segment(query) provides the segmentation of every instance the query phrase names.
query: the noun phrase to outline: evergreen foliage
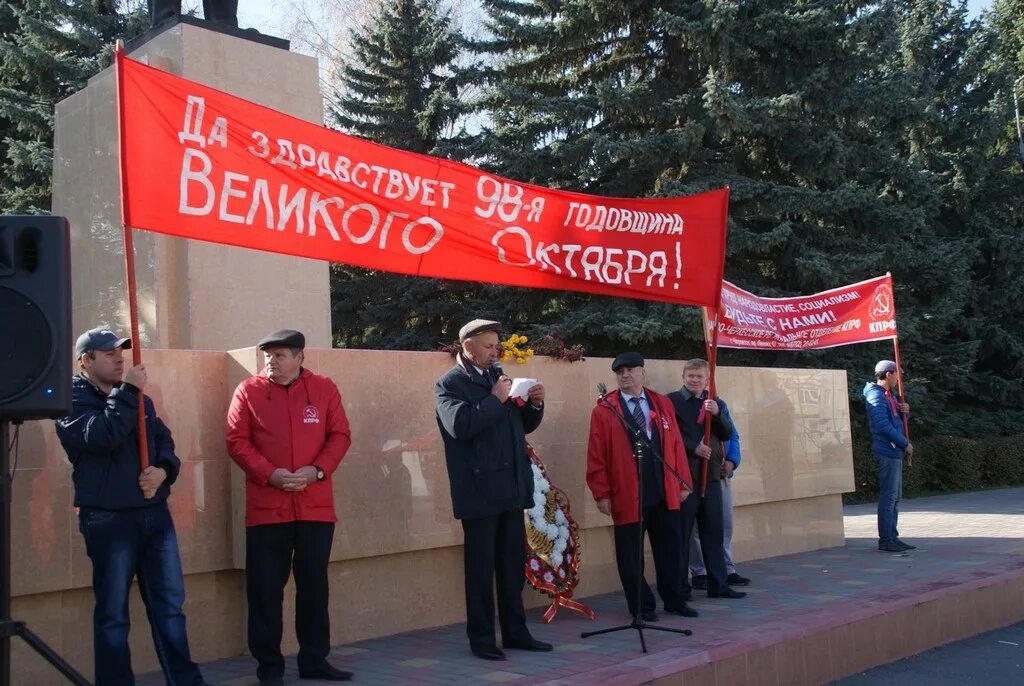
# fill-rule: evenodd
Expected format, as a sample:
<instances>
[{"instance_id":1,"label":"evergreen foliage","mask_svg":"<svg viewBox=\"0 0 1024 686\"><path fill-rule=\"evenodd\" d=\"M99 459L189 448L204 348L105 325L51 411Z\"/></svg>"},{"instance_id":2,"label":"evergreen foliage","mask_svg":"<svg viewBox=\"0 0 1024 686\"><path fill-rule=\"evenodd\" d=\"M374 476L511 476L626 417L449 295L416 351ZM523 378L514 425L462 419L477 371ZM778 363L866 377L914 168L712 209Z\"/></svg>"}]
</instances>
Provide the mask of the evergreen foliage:
<instances>
[{"instance_id":1,"label":"evergreen foliage","mask_svg":"<svg viewBox=\"0 0 1024 686\"><path fill-rule=\"evenodd\" d=\"M352 35L353 59L339 67L337 80L341 96L329 113L334 123L346 131L392 147L419 153L433 153L460 113L458 95L461 73L456 64L464 45L450 18L432 0L402 0L392 3L379 3L370 22ZM479 303L479 287L470 283L410 277L337 264L330 267L334 344L349 347L432 349L442 342L446 333L457 329L465 311Z\"/></svg>"},{"instance_id":2,"label":"evergreen foliage","mask_svg":"<svg viewBox=\"0 0 1024 686\"><path fill-rule=\"evenodd\" d=\"M514 179L587 193L635 197L685 195L728 184L732 194L726 279L763 296L807 294L892 272L909 398L915 409L912 431L923 433L1011 432L1022 418L1024 284L1016 258L1021 252L1021 178L1013 160L1011 74L1024 59L1021 0L998 0L994 12L981 21L968 21L964 3L944 0L758 0L742 3L693 0L497 0L486 3L488 36L471 44L482 64L473 75L484 94L475 104L484 131L437 142L437 149ZM703 339L697 309L571 293L489 287L481 298L463 287L432 309L448 313L448 337L467 316L494 316L535 337L555 328L571 342L585 341L589 353L609 355L633 347L653 356L680 358L703 353ZM803 353L722 351L720 364L844 368L849 372L854 422L862 422L860 390L876 359L893 356L890 342ZM421 301L403 311L394 298L373 340L386 345L411 338L429 345L402 322L415 322L425 308Z\"/></svg>"},{"instance_id":3,"label":"evergreen foliage","mask_svg":"<svg viewBox=\"0 0 1024 686\"><path fill-rule=\"evenodd\" d=\"M120 12L117 0L21 0L14 2L0 2L0 134L3 138L0 148L0 212L11 214L49 211L53 154L53 112L56 103L84 87L88 79L110 63L115 38L129 38L144 31L148 23L142 11Z\"/></svg>"}]
</instances>

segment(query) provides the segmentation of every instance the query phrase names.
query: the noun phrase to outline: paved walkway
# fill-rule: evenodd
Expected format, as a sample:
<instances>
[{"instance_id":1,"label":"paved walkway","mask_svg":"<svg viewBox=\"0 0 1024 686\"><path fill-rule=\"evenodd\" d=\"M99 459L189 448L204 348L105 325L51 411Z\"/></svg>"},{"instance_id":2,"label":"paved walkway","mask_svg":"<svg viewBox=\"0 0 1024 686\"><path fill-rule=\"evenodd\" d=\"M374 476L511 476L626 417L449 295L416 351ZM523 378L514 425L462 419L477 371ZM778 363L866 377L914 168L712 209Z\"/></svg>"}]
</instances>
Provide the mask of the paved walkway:
<instances>
[{"instance_id":1,"label":"paved walkway","mask_svg":"<svg viewBox=\"0 0 1024 686\"><path fill-rule=\"evenodd\" d=\"M661 625L694 630L690 638L657 631L646 632L649 655L642 655L635 630L582 639L580 632L629 622L620 593L586 598L599 617L593 622L563 609L551 625L542 625L539 611L531 612L531 629L537 638L556 644L552 654L509 651L509 660L497 663L478 660L470 656L462 624L380 638L333 648L331 660L338 666L354 671L359 684L539 683L550 680L583 684L596 683L588 672L639 660L679 659L689 654L722 653L733 640L763 639L772 633L813 625L824 616L833 617L924 589L1024 568L1024 488L919 499L903 503L900 522L901 538L919 546L919 550L901 554L878 553L874 505L851 506L845 509L846 541L844 547L742 563L739 570L754 580L746 600L696 598L693 604L702 617L690 620L662 615ZM247 656L203 664L204 675L211 684L241 686L256 684L254 662ZM155 686L164 682L158 673L139 679L142 686ZM285 683L316 684L298 680L292 658Z\"/></svg>"},{"instance_id":2,"label":"paved walkway","mask_svg":"<svg viewBox=\"0 0 1024 686\"><path fill-rule=\"evenodd\" d=\"M965 684L984 684L988 686L1019 686L1024 683L1024 622L919 653L918 655L875 668L854 676L834 682L834 686L961 686Z\"/></svg>"}]
</instances>

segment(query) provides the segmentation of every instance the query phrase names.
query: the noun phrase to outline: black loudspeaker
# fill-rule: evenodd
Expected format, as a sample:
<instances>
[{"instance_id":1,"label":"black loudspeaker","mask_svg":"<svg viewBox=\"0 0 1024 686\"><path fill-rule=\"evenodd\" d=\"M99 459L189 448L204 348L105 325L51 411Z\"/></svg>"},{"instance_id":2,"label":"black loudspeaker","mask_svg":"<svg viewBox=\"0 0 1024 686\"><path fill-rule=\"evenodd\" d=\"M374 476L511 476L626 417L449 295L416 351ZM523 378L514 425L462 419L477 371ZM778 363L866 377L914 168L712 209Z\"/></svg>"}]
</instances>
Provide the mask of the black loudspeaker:
<instances>
[{"instance_id":1,"label":"black loudspeaker","mask_svg":"<svg viewBox=\"0 0 1024 686\"><path fill-rule=\"evenodd\" d=\"M55 216L7 216L0 216L0 420L18 420L62 417L71 413L71 379L72 375L70 265L70 233L67 218Z\"/></svg>"}]
</instances>

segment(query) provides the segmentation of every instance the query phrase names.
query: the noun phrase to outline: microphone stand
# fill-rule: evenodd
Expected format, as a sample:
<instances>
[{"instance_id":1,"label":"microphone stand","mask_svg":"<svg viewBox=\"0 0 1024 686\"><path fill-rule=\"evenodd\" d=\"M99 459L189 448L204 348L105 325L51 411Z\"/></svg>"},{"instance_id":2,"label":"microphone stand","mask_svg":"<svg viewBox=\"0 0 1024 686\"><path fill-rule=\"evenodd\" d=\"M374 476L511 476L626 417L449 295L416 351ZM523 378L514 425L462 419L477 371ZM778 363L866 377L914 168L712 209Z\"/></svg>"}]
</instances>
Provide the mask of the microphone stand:
<instances>
[{"instance_id":1,"label":"microphone stand","mask_svg":"<svg viewBox=\"0 0 1024 686\"><path fill-rule=\"evenodd\" d=\"M688 636L692 635L692 630L649 625L643 619L641 610L644 560L644 517L642 504L643 484L643 472L642 463L645 444L652 447L643 428L633 429L622 414L606 399L603 384L599 387L600 395L599 403L610 409L630 435L634 438L632 445L634 458L636 462L638 481L637 495L639 535L636 553L638 572L635 591L635 613L630 624L621 625L580 633L582 638L632 629L637 631L641 643L642 653L647 653L644 629L680 634ZM650 456L669 469L684 486L685 482L675 469L668 465L650 449Z\"/></svg>"}]
</instances>

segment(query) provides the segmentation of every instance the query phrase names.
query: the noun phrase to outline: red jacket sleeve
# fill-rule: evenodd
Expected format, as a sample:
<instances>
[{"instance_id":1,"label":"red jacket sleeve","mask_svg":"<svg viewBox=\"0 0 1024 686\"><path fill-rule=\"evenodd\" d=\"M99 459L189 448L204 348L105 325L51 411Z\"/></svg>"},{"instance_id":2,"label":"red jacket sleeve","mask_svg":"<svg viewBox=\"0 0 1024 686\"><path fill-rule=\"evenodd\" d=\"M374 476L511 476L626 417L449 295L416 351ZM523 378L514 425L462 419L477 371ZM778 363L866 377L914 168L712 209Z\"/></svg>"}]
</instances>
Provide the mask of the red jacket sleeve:
<instances>
[{"instance_id":1,"label":"red jacket sleeve","mask_svg":"<svg viewBox=\"0 0 1024 686\"><path fill-rule=\"evenodd\" d=\"M595 501L612 497L608 472L611 446L607 433L606 423L602 419L600 415L601 411L598 406L592 410L587 452L587 462L586 481Z\"/></svg>"},{"instance_id":2,"label":"red jacket sleeve","mask_svg":"<svg viewBox=\"0 0 1024 686\"><path fill-rule=\"evenodd\" d=\"M251 415L244 387L241 383L235 390L226 418L226 439L229 455L243 470L249 479L262 486L268 485L269 477L277 467L258 450L251 441Z\"/></svg>"},{"instance_id":3,"label":"red jacket sleeve","mask_svg":"<svg viewBox=\"0 0 1024 686\"><path fill-rule=\"evenodd\" d=\"M349 422L342 403L339 391L333 382L327 383L329 397L327 411L327 432L326 439L322 448L312 463L323 470L326 478L330 478L347 452L351 444L351 434Z\"/></svg>"},{"instance_id":4,"label":"red jacket sleeve","mask_svg":"<svg viewBox=\"0 0 1024 686\"><path fill-rule=\"evenodd\" d=\"M691 491L693 490L693 481L686 455L685 446L681 437L682 435L675 418L674 413L671 411L664 415L668 418L670 425L670 429L667 433L668 439L672 444L672 449L664 451L666 455L671 454L673 457L673 466L685 482L685 488Z\"/></svg>"}]
</instances>

